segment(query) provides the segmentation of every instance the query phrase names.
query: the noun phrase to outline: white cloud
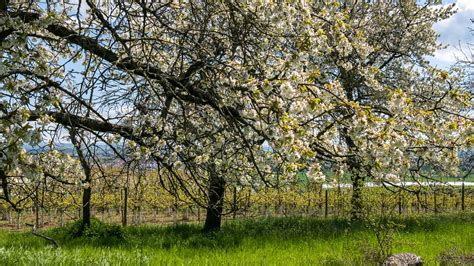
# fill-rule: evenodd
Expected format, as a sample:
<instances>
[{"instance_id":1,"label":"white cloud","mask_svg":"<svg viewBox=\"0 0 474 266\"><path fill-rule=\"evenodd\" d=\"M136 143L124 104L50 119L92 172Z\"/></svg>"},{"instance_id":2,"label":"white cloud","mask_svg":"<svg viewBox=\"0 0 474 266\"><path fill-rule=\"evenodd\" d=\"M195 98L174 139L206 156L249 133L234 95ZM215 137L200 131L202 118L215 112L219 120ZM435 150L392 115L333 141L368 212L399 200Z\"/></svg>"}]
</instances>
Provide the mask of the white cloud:
<instances>
[{"instance_id":1,"label":"white cloud","mask_svg":"<svg viewBox=\"0 0 474 266\"><path fill-rule=\"evenodd\" d=\"M448 45L447 49L436 51L433 57L429 57L430 62L439 67L446 68L455 63L458 58L464 57L459 48L465 49L466 44L474 42L473 36L469 29L474 27L474 25L471 21L474 16L474 0L458 0L455 5L457 12L451 17L435 24L433 28L440 34L438 41L443 44Z\"/></svg>"},{"instance_id":2,"label":"white cloud","mask_svg":"<svg viewBox=\"0 0 474 266\"><path fill-rule=\"evenodd\" d=\"M463 12L466 11L473 11L474 9L474 1L470 0L459 0L457 1L456 2L456 6L460 9L458 10Z\"/></svg>"}]
</instances>

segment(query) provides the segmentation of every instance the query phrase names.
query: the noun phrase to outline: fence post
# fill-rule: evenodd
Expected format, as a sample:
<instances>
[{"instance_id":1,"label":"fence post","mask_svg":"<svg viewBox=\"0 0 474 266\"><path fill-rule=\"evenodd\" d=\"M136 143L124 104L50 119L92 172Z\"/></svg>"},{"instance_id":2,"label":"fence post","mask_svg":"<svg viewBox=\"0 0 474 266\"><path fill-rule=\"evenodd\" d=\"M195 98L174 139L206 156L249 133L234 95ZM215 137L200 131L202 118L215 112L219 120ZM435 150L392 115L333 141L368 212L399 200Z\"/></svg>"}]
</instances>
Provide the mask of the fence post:
<instances>
[{"instance_id":1,"label":"fence post","mask_svg":"<svg viewBox=\"0 0 474 266\"><path fill-rule=\"evenodd\" d=\"M236 186L234 186L233 191L233 204L232 209L233 207L233 217L234 221L236 219L237 207L237 190Z\"/></svg>"},{"instance_id":2,"label":"fence post","mask_svg":"<svg viewBox=\"0 0 474 266\"><path fill-rule=\"evenodd\" d=\"M425 214L428 210L428 206L427 195L427 191L425 191L424 193L424 197L425 203L424 201L424 206Z\"/></svg>"},{"instance_id":3,"label":"fence post","mask_svg":"<svg viewBox=\"0 0 474 266\"><path fill-rule=\"evenodd\" d=\"M400 216L402 213L402 203L401 192L399 192L398 197L398 212Z\"/></svg>"},{"instance_id":4,"label":"fence post","mask_svg":"<svg viewBox=\"0 0 474 266\"><path fill-rule=\"evenodd\" d=\"M21 228L20 219L21 221L21 211L17 211L16 214L17 212L16 223L16 228L19 229Z\"/></svg>"},{"instance_id":5,"label":"fence post","mask_svg":"<svg viewBox=\"0 0 474 266\"><path fill-rule=\"evenodd\" d=\"M39 206L38 191L38 187L37 185L35 192L34 204L35 220L35 224L36 228L39 228Z\"/></svg>"},{"instance_id":6,"label":"fence post","mask_svg":"<svg viewBox=\"0 0 474 266\"><path fill-rule=\"evenodd\" d=\"M325 192L325 217L329 216L328 215L328 189L326 189Z\"/></svg>"},{"instance_id":7,"label":"fence post","mask_svg":"<svg viewBox=\"0 0 474 266\"><path fill-rule=\"evenodd\" d=\"M461 190L461 208L463 212L465 209L465 191L464 178L463 180Z\"/></svg>"},{"instance_id":8,"label":"fence post","mask_svg":"<svg viewBox=\"0 0 474 266\"><path fill-rule=\"evenodd\" d=\"M197 217L199 223L201 220L201 208L198 204L197 209Z\"/></svg>"},{"instance_id":9,"label":"fence post","mask_svg":"<svg viewBox=\"0 0 474 266\"><path fill-rule=\"evenodd\" d=\"M443 190L443 211L445 212L447 209L447 205L446 190L444 185Z\"/></svg>"},{"instance_id":10,"label":"fence post","mask_svg":"<svg viewBox=\"0 0 474 266\"><path fill-rule=\"evenodd\" d=\"M64 211L61 207L59 210L60 218L60 227L63 227L64 225L64 217L63 219L64 215Z\"/></svg>"},{"instance_id":11,"label":"fence post","mask_svg":"<svg viewBox=\"0 0 474 266\"><path fill-rule=\"evenodd\" d=\"M385 215L385 206L384 197L382 194L381 201L381 207L380 212L381 210L381 215Z\"/></svg>"},{"instance_id":12,"label":"fence post","mask_svg":"<svg viewBox=\"0 0 474 266\"><path fill-rule=\"evenodd\" d=\"M126 226L127 225L127 221L128 203L128 188L126 187L124 187L124 200L123 204L122 221L122 226Z\"/></svg>"},{"instance_id":13,"label":"fence post","mask_svg":"<svg viewBox=\"0 0 474 266\"><path fill-rule=\"evenodd\" d=\"M337 197L337 202L335 204L337 209L336 212L337 214L336 215L340 217L341 213L340 215L341 209L340 211L341 207L341 190L340 183L338 183L337 194L336 199Z\"/></svg>"}]
</instances>

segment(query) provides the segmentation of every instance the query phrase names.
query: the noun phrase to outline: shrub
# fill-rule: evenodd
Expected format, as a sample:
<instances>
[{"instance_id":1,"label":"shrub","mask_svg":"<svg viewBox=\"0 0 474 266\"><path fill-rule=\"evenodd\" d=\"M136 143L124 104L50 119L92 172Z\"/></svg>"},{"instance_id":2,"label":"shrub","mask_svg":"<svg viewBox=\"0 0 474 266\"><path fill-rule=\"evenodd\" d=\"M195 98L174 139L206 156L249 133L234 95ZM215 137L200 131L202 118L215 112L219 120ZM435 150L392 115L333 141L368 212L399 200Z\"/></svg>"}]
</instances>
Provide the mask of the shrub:
<instances>
[{"instance_id":1,"label":"shrub","mask_svg":"<svg viewBox=\"0 0 474 266\"><path fill-rule=\"evenodd\" d=\"M88 225L83 224L82 221L77 221L71 224L65 229L66 237L73 238L86 238L91 240L94 242L99 242L109 244L117 243L126 239L126 235L123 229L120 225L115 225L104 223L97 219L93 218L90 224Z\"/></svg>"}]
</instances>

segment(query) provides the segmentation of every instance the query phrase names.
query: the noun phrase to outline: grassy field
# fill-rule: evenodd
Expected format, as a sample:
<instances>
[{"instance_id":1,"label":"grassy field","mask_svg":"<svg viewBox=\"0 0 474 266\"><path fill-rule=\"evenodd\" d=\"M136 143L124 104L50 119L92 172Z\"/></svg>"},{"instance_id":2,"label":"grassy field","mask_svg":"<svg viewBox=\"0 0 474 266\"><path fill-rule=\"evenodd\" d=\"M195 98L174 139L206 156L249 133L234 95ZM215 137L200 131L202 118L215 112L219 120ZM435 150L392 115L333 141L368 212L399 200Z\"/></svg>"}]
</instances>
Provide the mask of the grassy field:
<instances>
[{"instance_id":1,"label":"grassy field","mask_svg":"<svg viewBox=\"0 0 474 266\"><path fill-rule=\"evenodd\" d=\"M76 223L62 228L48 229L42 232L57 239L60 247L54 248L44 240L34 236L27 232L14 232L0 231L0 265L136 265L316 265L376 264L373 254L377 251L375 234L362 223L350 223L346 220L305 218L292 217L227 222L219 233L208 235L201 234L199 225L122 227L101 224L96 220L83 237L72 237L79 227ZM405 217L394 221L403 226L395 232L393 252L412 252L422 256L427 265L439 264L440 255L463 256L472 256L474 252L474 213L469 213L432 216Z\"/></svg>"}]
</instances>

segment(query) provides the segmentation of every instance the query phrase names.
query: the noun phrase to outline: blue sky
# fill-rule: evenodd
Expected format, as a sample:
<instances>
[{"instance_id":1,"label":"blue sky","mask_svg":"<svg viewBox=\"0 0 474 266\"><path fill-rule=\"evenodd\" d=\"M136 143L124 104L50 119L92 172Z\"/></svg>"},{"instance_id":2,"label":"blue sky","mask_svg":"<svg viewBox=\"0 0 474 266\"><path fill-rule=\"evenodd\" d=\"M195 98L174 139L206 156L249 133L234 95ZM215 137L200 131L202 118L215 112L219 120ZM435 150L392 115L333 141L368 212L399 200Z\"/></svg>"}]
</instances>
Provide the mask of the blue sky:
<instances>
[{"instance_id":1,"label":"blue sky","mask_svg":"<svg viewBox=\"0 0 474 266\"><path fill-rule=\"evenodd\" d=\"M443 68L447 68L458 60L456 59L464 56L462 52L458 49L460 48L468 53L467 46L468 43L474 44L474 34L470 32L469 28L474 28L474 23L469 19L474 18L474 0L459 0L455 1L451 0L452 1L443 1L444 5L452 3L456 3L457 13L448 19L440 22L434 25L434 29L440 34L439 41L440 43L449 45L448 48L437 51L434 56L429 58L430 62L434 65Z\"/></svg>"}]
</instances>

